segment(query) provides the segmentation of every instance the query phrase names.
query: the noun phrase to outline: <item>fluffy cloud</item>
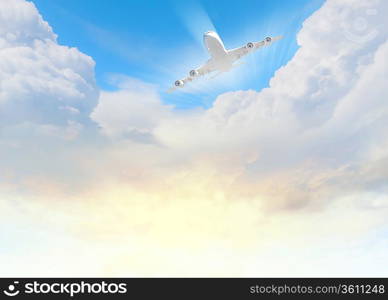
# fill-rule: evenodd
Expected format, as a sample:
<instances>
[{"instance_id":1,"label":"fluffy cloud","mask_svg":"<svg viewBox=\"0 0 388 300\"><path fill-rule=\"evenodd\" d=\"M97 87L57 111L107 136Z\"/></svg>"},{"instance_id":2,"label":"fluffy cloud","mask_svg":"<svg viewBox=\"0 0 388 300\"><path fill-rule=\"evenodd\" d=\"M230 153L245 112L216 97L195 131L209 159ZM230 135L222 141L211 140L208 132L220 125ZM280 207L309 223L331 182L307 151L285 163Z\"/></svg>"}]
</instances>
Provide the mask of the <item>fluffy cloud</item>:
<instances>
[{"instance_id":1,"label":"fluffy cloud","mask_svg":"<svg viewBox=\"0 0 388 300\"><path fill-rule=\"evenodd\" d=\"M89 123L88 116L96 103L98 93L95 85L94 72L94 61L89 57L75 49L59 45L56 40L56 36L49 25L42 18L33 3L22 0L3 0L0 4L0 127L13 125L24 122L29 122L33 124L49 124L59 126L66 126L71 123Z\"/></svg>"},{"instance_id":2,"label":"fluffy cloud","mask_svg":"<svg viewBox=\"0 0 388 300\"><path fill-rule=\"evenodd\" d=\"M102 92L99 100L99 104L91 115L92 119L97 120L102 129L104 134L113 137L125 137L139 142L150 143L154 142L152 132L158 124L159 120L171 117L171 107L162 104L158 94L155 92L155 87L137 80L124 77L113 78L120 90L117 92Z\"/></svg>"}]
</instances>

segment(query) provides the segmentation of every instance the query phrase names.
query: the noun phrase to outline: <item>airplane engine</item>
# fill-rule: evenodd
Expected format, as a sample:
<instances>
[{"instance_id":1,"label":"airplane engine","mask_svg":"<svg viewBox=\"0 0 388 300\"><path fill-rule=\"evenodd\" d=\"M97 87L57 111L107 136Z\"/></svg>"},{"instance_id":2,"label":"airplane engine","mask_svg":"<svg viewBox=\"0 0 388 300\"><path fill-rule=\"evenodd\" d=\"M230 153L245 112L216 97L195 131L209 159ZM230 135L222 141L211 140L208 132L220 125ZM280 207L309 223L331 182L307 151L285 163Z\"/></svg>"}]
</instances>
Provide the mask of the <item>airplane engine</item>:
<instances>
[{"instance_id":1,"label":"airplane engine","mask_svg":"<svg viewBox=\"0 0 388 300\"><path fill-rule=\"evenodd\" d=\"M246 46L247 48L251 49L255 46L254 45L252 42L248 42Z\"/></svg>"},{"instance_id":2,"label":"airplane engine","mask_svg":"<svg viewBox=\"0 0 388 300\"><path fill-rule=\"evenodd\" d=\"M175 86L178 87L182 87L184 84L185 83L181 80L177 80L176 82L175 80Z\"/></svg>"},{"instance_id":3,"label":"airplane engine","mask_svg":"<svg viewBox=\"0 0 388 300\"><path fill-rule=\"evenodd\" d=\"M189 73L189 74L191 77L195 77L199 75L199 72L196 70L191 70Z\"/></svg>"},{"instance_id":4,"label":"airplane engine","mask_svg":"<svg viewBox=\"0 0 388 300\"><path fill-rule=\"evenodd\" d=\"M269 43L272 41L271 37L266 37L265 40L268 44Z\"/></svg>"}]
</instances>

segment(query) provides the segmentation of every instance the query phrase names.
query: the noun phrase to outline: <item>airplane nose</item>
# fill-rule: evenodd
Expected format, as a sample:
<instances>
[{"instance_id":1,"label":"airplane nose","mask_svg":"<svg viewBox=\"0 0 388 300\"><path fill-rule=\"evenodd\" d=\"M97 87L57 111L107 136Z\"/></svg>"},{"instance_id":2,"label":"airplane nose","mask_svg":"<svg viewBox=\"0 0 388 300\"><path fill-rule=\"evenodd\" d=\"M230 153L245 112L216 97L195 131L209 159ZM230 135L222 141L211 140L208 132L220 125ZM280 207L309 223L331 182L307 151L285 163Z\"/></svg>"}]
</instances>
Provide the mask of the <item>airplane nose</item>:
<instances>
[{"instance_id":1,"label":"airplane nose","mask_svg":"<svg viewBox=\"0 0 388 300\"><path fill-rule=\"evenodd\" d=\"M204 34L205 36L210 35L214 35L215 32L213 31L206 31Z\"/></svg>"}]
</instances>

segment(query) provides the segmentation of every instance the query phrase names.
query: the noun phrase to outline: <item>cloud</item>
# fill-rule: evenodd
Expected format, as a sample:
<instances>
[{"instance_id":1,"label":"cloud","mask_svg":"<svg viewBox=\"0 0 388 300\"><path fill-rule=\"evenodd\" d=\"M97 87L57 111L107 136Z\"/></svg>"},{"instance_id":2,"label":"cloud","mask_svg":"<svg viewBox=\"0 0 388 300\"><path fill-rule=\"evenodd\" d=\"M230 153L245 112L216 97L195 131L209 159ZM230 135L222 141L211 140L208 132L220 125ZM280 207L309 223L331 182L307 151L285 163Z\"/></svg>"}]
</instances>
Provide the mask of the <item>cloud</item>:
<instances>
[{"instance_id":1,"label":"cloud","mask_svg":"<svg viewBox=\"0 0 388 300\"><path fill-rule=\"evenodd\" d=\"M42 18L33 3L22 0L3 0L0 5L0 127L26 122L37 124L49 124L59 126L67 126L68 122L90 123L88 116L96 104L98 93L95 83L94 74L94 62L91 58L75 49L59 45L56 40L56 36L49 25ZM81 113L76 115L67 110L60 109L65 106Z\"/></svg>"},{"instance_id":2,"label":"cloud","mask_svg":"<svg viewBox=\"0 0 388 300\"><path fill-rule=\"evenodd\" d=\"M2 119L1 155L10 159L2 164L0 210L5 217L0 222L7 225L7 245L22 250L25 238L35 236L44 246L32 245L28 254L7 249L0 254L5 274L51 275L180 276L367 276L386 275L386 266L381 264L388 247L385 235L387 228L387 148L386 57L388 53L386 10L388 3L384 1L329 0L305 22L297 37L300 48L288 64L277 71L266 89L259 91L236 91L220 95L209 109L177 110L162 102L155 86L129 78L115 78L119 90L111 92L102 91L97 105L92 109L96 101L92 60L77 50L58 45L50 28L41 18L32 4L24 1L3 1L11 8L28 11L17 18L24 46L10 43L0 51L0 56L11 49L12 56L0 65L0 74L11 74L15 81L8 84L7 77L0 77L7 88L1 97L0 108L14 118ZM85 136L76 143L69 143L90 121L87 117L91 111L90 118L100 126L102 136ZM26 128L34 128L32 139L45 147L30 147L25 155ZM50 256L66 261L56 270L52 270ZM27 114L26 120L9 111L11 105ZM29 19L35 20L32 32L22 30ZM62 137L63 141L52 143L52 135ZM76 256L83 252L89 259L80 261ZM64 247L64 252L53 247L53 241ZM40 267L32 265L31 261L41 262ZM8 16L13 10L6 9L3 14Z\"/></svg>"},{"instance_id":3,"label":"cloud","mask_svg":"<svg viewBox=\"0 0 388 300\"><path fill-rule=\"evenodd\" d=\"M3 0L1 6L1 25L0 34L1 48L11 47L17 45L21 46L32 45L36 39L43 40L47 39L54 41L56 40L56 36L47 22L43 20L33 3L22 0Z\"/></svg>"},{"instance_id":4,"label":"cloud","mask_svg":"<svg viewBox=\"0 0 388 300\"><path fill-rule=\"evenodd\" d=\"M135 79L117 77L112 79L118 86L120 90L116 92L102 92L97 106L91 115L92 119L97 121L103 130L103 133L112 137L124 137L135 140L140 142L149 143L153 142L153 137L152 132L158 124L160 119L167 119L171 114L171 107L163 104L162 103L155 87Z\"/></svg>"}]
</instances>

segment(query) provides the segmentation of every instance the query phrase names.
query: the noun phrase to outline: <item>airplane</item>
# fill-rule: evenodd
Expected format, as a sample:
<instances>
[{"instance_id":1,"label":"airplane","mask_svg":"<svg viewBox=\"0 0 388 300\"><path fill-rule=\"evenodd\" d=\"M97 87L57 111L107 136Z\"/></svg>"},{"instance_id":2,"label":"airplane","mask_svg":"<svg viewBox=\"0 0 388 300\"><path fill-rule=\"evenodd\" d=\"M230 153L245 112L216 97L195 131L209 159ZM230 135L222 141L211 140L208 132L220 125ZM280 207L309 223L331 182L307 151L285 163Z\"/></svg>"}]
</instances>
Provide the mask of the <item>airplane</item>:
<instances>
[{"instance_id":1,"label":"airplane","mask_svg":"<svg viewBox=\"0 0 388 300\"><path fill-rule=\"evenodd\" d=\"M196 69L191 70L188 77L175 81L174 86L166 92L172 92L180 88L183 88L187 83L192 81L197 78L216 71L218 72L213 78L224 72L230 71L234 67L241 65L234 63L244 56L257 50L262 47L271 45L275 41L279 40L283 36L267 37L263 40L258 42L249 42L245 45L241 47L229 50L226 50L222 41L218 34L213 31L206 31L203 36L204 43L210 55L210 59L202 66Z\"/></svg>"}]
</instances>

